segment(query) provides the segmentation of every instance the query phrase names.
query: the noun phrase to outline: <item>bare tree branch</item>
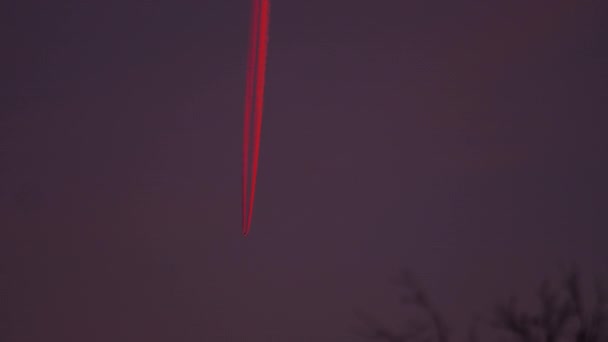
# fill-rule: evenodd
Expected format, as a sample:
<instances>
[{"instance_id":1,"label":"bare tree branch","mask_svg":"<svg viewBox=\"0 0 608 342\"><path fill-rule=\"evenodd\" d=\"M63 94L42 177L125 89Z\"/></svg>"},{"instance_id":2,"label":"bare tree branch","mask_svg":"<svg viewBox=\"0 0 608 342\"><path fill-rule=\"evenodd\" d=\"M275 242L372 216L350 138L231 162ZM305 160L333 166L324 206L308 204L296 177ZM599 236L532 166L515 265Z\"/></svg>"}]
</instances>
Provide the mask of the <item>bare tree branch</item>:
<instances>
[{"instance_id":1,"label":"bare tree branch","mask_svg":"<svg viewBox=\"0 0 608 342\"><path fill-rule=\"evenodd\" d=\"M546 278L540 285L537 292L538 306L536 310L525 310L519 307L515 297L498 304L489 318L476 317L469 328L466 338L471 342L480 342L478 327L481 321L488 327L507 332L519 342L608 342L608 291L597 278L595 285L595 293L590 303L585 294L579 273L574 270L566 273L559 282L551 282ZM414 318L405 318L402 331L394 331L367 315L358 315L367 327L366 332L360 335L372 340L391 342L449 342L450 336L443 317L434 306L426 293L409 272L403 271L394 281L403 291L398 302L405 307L414 310Z\"/></svg>"},{"instance_id":2,"label":"bare tree branch","mask_svg":"<svg viewBox=\"0 0 608 342\"><path fill-rule=\"evenodd\" d=\"M555 289L547 279L542 283L538 292L540 306L537 313L528 314L518 310L513 298L506 304L499 305L495 313L495 326L511 333L523 342L555 342L570 338L577 342L607 342L606 337L607 322L605 291L596 286L596 297L597 303L591 311L587 313L579 273L575 271L569 271ZM568 334L568 327L576 327L573 334Z\"/></svg>"},{"instance_id":3,"label":"bare tree branch","mask_svg":"<svg viewBox=\"0 0 608 342\"><path fill-rule=\"evenodd\" d=\"M383 326L378 322L368 316L359 314L367 327L367 332L361 335L367 338L374 340L381 340L391 342L449 342L449 337L446 326L443 319L438 310L435 309L426 293L422 289L408 271L402 271L399 277L392 281L404 291L400 298L399 303L408 308L415 309L417 313L415 318L406 319L403 330L399 332L395 332Z\"/></svg>"}]
</instances>

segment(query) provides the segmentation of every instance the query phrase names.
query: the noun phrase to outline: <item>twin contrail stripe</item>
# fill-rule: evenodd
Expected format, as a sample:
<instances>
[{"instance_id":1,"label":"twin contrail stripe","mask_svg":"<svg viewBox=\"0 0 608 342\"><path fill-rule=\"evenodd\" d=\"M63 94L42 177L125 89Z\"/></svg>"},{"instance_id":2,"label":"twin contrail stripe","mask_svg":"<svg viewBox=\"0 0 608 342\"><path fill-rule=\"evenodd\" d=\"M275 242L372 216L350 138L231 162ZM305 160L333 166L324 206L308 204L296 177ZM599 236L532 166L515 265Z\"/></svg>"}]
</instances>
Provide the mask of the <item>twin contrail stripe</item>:
<instances>
[{"instance_id":1,"label":"twin contrail stripe","mask_svg":"<svg viewBox=\"0 0 608 342\"><path fill-rule=\"evenodd\" d=\"M266 61L267 55L269 16L270 5L268 0L253 0L252 14L247 63L245 104L243 140L242 199L242 229L244 236L250 232L258 170L264 93ZM253 140L253 154L249 165L250 140ZM253 139L250 139L251 123L253 122ZM249 169L251 165L251 179L249 179ZM253 110L253 121L252 119L252 108Z\"/></svg>"}]
</instances>

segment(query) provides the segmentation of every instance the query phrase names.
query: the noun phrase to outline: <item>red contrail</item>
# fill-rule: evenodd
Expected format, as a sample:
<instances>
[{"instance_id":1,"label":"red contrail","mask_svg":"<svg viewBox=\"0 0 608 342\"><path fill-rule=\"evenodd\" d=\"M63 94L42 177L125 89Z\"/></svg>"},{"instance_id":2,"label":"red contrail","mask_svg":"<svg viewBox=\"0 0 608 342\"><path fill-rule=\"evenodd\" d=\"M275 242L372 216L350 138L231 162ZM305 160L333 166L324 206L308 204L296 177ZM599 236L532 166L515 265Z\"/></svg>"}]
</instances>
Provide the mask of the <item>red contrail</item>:
<instances>
[{"instance_id":1,"label":"red contrail","mask_svg":"<svg viewBox=\"0 0 608 342\"><path fill-rule=\"evenodd\" d=\"M242 234L247 235L250 231L257 177L260 143L265 76L268 38L269 14L269 0L253 0L253 4L247 65L244 124L243 143L242 197ZM249 161L249 143L250 137L252 105L253 107L253 152L251 170L251 180L248 179ZM249 194L249 201L246 200Z\"/></svg>"},{"instance_id":2,"label":"red contrail","mask_svg":"<svg viewBox=\"0 0 608 342\"><path fill-rule=\"evenodd\" d=\"M251 123L251 114L252 108L255 71L255 65L257 46L258 24L259 10L258 1L253 0L251 24L248 49L247 64L245 102L244 119L243 142L242 189L242 228L243 234L246 234L247 228L247 217L248 209L247 205L248 185L248 178L249 160L248 160Z\"/></svg>"}]
</instances>

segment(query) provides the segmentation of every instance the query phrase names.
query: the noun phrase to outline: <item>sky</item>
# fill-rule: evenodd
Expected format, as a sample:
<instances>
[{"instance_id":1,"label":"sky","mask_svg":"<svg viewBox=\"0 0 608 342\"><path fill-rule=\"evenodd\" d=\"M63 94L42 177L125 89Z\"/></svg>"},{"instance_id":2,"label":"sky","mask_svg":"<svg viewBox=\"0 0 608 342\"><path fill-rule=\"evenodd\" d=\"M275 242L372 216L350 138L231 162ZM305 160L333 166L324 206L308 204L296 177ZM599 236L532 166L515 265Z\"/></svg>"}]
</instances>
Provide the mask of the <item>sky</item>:
<instances>
[{"instance_id":1,"label":"sky","mask_svg":"<svg viewBox=\"0 0 608 342\"><path fill-rule=\"evenodd\" d=\"M500 297L532 291L544 276L565 265L575 264L588 275L608 275L607 142L608 84L608 8L601 1L363 0L272 1L259 176L251 234L245 238L241 234L240 201L242 128L250 0L107 1L90 2L22 0L3 5L0 114L0 339L4 341L220 341L357 341L355 309L371 313L388 323L399 319L398 290L389 280L403 268L413 271L458 334L471 314L488 312Z\"/></svg>"}]
</instances>

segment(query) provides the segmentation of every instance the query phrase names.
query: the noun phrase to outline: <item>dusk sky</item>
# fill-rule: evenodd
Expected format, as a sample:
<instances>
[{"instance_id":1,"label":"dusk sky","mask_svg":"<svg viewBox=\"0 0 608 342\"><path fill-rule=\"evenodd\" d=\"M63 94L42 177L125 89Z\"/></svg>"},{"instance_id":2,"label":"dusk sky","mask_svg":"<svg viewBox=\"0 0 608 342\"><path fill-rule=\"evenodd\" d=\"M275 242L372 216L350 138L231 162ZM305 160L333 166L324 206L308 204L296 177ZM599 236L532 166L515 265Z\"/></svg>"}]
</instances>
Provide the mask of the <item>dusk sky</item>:
<instances>
[{"instance_id":1,"label":"dusk sky","mask_svg":"<svg viewBox=\"0 0 608 342\"><path fill-rule=\"evenodd\" d=\"M501 297L533 291L542 278L565 265L577 264L586 275L608 276L608 8L606 1L538 0L491 1L475 0L278 0L272 1L260 165L251 233L246 238L241 235L241 153L246 57L251 2L247 0L57 1L13 0L1 12L2 40L0 114L0 341L125 342L139 341L284 342L363 341L354 334L358 324L354 309L371 313L386 322L397 320L399 291L389 280L404 267L414 272L458 335L471 314L488 312Z\"/></svg>"}]
</instances>

